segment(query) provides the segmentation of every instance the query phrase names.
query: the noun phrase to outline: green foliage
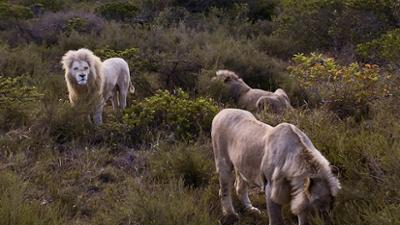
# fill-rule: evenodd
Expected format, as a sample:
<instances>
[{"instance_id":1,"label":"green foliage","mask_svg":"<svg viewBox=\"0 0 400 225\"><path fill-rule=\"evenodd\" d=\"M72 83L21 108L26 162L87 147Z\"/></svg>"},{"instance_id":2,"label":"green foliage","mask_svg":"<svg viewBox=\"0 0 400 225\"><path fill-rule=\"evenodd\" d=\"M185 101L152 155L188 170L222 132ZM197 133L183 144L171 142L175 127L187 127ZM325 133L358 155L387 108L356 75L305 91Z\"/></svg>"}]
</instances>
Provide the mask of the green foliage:
<instances>
[{"instance_id":1,"label":"green foliage","mask_svg":"<svg viewBox=\"0 0 400 225\"><path fill-rule=\"evenodd\" d=\"M83 19L79 17L73 17L69 19L68 19L65 25L64 30L67 33L69 33L75 30L76 31L82 31L84 29L85 25L87 22Z\"/></svg>"},{"instance_id":2,"label":"green foliage","mask_svg":"<svg viewBox=\"0 0 400 225\"><path fill-rule=\"evenodd\" d=\"M166 146L162 146L149 160L149 166L151 177L158 181L167 182L173 179L181 179L185 186L196 188L203 186L207 186L209 183L215 166L206 153L210 150L207 148L201 148L196 145L191 145L187 146L183 145L173 146L168 145Z\"/></svg>"},{"instance_id":3,"label":"green foliage","mask_svg":"<svg viewBox=\"0 0 400 225\"><path fill-rule=\"evenodd\" d=\"M36 113L33 107L37 104L42 95L39 91L37 87L30 85L27 81L27 76L11 77L4 77L0 76L0 130L7 130L21 126L26 125L34 114Z\"/></svg>"},{"instance_id":4,"label":"green foliage","mask_svg":"<svg viewBox=\"0 0 400 225\"><path fill-rule=\"evenodd\" d=\"M138 8L135 3L127 2L111 2L100 6L96 9L96 13L109 20L125 21L129 21L135 18L138 13Z\"/></svg>"},{"instance_id":5,"label":"green foliage","mask_svg":"<svg viewBox=\"0 0 400 225\"><path fill-rule=\"evenodd\" d=\"M218 109L211 100L201 97L191 100L188 94L179 89L173 95L168 91L159 91L153 96L149 97L138 103L126 109L124 116L124 122L133 127L139 127L144 129L173 131L177 138L195 138L204 132L208 132L210 130L212 120L218 111Z\"/></svg>"},{"instance_id":6,"label":"green foliage","mask_svg":"<svg viewBox=\"0 0 400 225\"><path fill-rule=\"evenodd\" d=\"M32 45L24 45L19 47L13 48L7 45L0 45L0 65L1 69L0 72L0 76L6 77L26 75L26 81L32 81L28 77L39 77L44 74L48 74L50 73L49 69L50 65L46 64L36 46ZM51 58L45 61L54 63L58 62Z\"/></svg>"},{"instance_id":7,"label":"green foliage","mask_svg":"<svg viewBox=\"0 0 400 225\"><path fill-rule=\"evenodd\" d=\"M170 6L178 7L182 7L190 12L195 13L208 12L213 10L217 8L224 10L228 14L235 14L234 11L241 10L240 8L244 7L248 10L245 10L246 13L244 15L246 19L248 18L254 21L260 19L262 20L267 19L271 19L275 5L275 1L261 0L216 0L212 1L208 0L172 0Z\"/></svg>"},{"instance_id":8,"label":"green foliage","mask_svg":"<svg viewBox=\"0 0 400 225\"><path fill-rule=\"evenodd\" d=\"M295 55L293 59L294 65L288 68L291 73L298 79L300 85L315 99L319 99L323 103L327 104L329 108L338 113L339 116L344 117L351 115L361 116L368 113L368 104L373 101L389 94L389 89L385 86L383 81L389 77L382 75L379 66L367 64L361 65L355 63L345 66L340 65L332 58L325 57L321 54L313 54L307 56L302 54Z\"/></svg>"},{"instance_id":9,"label":"green foliage","mask_svg":"<svg viewBox=\"0 0 400 225\"><path fill-rule=\"evenodd\" d=\"M381 37L365 43L359 44L357 47L357 51L360 56L364 59L370 61L384 63L389 63L393 65L399 65L400 59L400 29L394 29L382 35Z\"/></svg>"},{"instance_id":10,"label":"green foliage","mask_svg":"<svg viewBox=\"0 0 400 225\"><path fill-rule=\"evenodd\" d=\"M96 50L96 54L103 58L121 57L122 58L136 58L138 57L139 49L135 48L131 48L119 51L108 48L102 48L104 49L100 49Z\"/></svg>"},{"instance_id":11,"label":"green foliage","mask_svg":"<svg viewBox=\"0 0 400 225\"><path fill-rule=\"evenodd\" d=\"M65 4L66 2L62 0L18 0L19 3L24 5L28 7L37 6L39 6L47 10L49 10L55 12L61 10L67 4Z\"/></svg>"},{"instance_id":12,"label":"green foliage","mask_svg":"<svg viewBox=\"0 0 400 225\"><path fill-rule=\"evenodd\" d=\"M278 36L281 40L284 36L297 44L293 45L297 52L302 51L310 51L311 49L322 48L327 48L331 45L332 41L329 35L329 31L336 7L335 6L337 1L312 0L298 1L287 0L282 2L283 12L274 19L277 28L274 32L274 35Z\"/></svg>"},{"instance_id":13,"label":"green foliage","mask_svg":"<svg viewBox=\"0 0 400 225\"><path fill-rule=\"evenodd\" d=\"M378 37L380 33L394 28L397 22L394 18L396 1L385 0L381 1L361 1L347 0L343 1L333 0L310 0L300 1L286 0L282 2L282 13L275 18L274 22L277 28L274 34L281 38L288 38L296 43L296 52L309 52L317 50L326 50L339 51L338 54L345 49L363 42L369 41Z\"/></svg>"},{"instance_id":14,"label":"green foliage","mask_svg":"<svg viewBox=\"0 0 400 225\"><path fill-rule=\"evenodd\" d=\"M12 4L5 2L0 2L0 20L19 19L23 20L24 19L28 19L32 17L33 15L31 11L28 7L26 7L19 5Z\"/></svg>"},{"instance_id":15,"label":"green foliage","mask_svg":"<svg viewBox=\"0 0 400 225\"><path fill-rule=\"evenodd\" d=\"M0 76L0 105L3 107L7 106L11 104L25 104L29 102L39 101L38 100L42 95L35 86L32 86L27 83L28 80L26 76L10 77L6 77Z\"/></svg>"}]
</instances>

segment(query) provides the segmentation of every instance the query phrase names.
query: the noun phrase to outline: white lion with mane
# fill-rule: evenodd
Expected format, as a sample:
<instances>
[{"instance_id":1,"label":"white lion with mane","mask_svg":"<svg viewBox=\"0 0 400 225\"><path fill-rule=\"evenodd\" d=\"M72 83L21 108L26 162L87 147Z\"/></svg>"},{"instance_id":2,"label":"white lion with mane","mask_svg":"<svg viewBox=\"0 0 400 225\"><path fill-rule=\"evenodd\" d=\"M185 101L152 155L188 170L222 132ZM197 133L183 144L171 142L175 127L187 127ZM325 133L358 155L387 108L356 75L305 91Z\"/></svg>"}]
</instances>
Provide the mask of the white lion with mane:
<instances>
[{"instance_id":1,"label":"white lion with mane","mask_svg":"<svg viewBox=\"0 0 400 225\"><path fill-rule=\"evenodd\" d=\"M219 174L220 192L221 203L224 215L229 218L238 218L233 206L231 196L231 186L234 180L237 194L239 198L246 208L252 211L259 212L257 208L253 207L248 196L248 186L257 186L265 190L270 225L282 225L281 205L289 203L292 213L298 216L299 225L307 224L307 216L311 211L320 212L326 222L331 221L328 212L332 209L334 200L340 188L340 183L331 170L330 163L314 146L308 137L294 125L286 123L282 123L274 127L258 121L250 112L238 109L224 109L213 118L211 133L216 169Z\"/></svg>"},{"instance_id":2,"label":"white lion with mane","mask_svg":"<svg viewBox=\"0 0 400 225\"><path fill-rule=\"evenodd\" d=\"M126 106L126 99L129 92L134 93L135 90L131 82L128 64L121 58L112 58L108 59L103 62L91 51L82 47L81 49L68 51L62 58L61 62L65 71L65 78L69 94L70 103L74 106L78 104L88 104L93 106L93 117L94 123L98 125L102 123L102 113L104 105L108 100L111 100L113 109L120 108L122 111Z\"/></svg>"}]
</instances>

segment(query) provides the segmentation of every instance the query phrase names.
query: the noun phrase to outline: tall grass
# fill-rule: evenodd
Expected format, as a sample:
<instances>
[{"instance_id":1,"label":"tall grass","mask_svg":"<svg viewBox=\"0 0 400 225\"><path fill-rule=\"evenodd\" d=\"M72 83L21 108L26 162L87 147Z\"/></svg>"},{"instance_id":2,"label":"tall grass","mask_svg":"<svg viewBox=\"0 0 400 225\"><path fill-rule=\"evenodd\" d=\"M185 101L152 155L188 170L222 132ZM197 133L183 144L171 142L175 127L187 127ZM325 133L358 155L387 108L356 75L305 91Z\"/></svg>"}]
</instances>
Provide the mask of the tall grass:
<instances>
[{"instance_id":1,"label":"tall grass","mask_svg":"<svg viewBox=\"0 0 400 225\"><path fill-rule=\"evenodd\" d=\"M62 211L58 205L45 203L34 199L29 199L29 195L32 191L29 186L29 182L25 182L17 175L8 171L1 171L0 176L0 225L29 225L33 224L56 225L66 224L62 215Z\"/></svg>"}]
</instances>

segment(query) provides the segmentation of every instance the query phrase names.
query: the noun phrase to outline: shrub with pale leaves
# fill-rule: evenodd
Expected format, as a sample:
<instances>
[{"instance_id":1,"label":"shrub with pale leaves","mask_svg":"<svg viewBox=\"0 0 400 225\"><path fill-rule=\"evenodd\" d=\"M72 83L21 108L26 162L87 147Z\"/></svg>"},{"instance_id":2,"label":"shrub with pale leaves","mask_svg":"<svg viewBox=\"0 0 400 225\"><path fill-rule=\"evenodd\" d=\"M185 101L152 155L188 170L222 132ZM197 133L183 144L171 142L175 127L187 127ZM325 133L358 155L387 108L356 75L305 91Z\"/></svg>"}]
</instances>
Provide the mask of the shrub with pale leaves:
<instances>
[{"instance_id":1,"label":"shrub with pale leaves","mask_svg":"<svg viewBox=\"0 0 400 225\"><path fill-rule=\"evenodd\" d=\"M321 54L312 53L311 55L298 54L293 57L293 65L288 67L290 72L298 81L300 86L305 89L312 103L327 105L332 110L337 113L340 117L344 117L352 115L363 116L368 112L368 104L377 99L390 95L390 89L386 81L392 77L388 74L383 72L379 66L371 64L364 64L352 63L348 65L342 65L336 62L334 58L327 57Z\"/></svg>"}]
</instances>

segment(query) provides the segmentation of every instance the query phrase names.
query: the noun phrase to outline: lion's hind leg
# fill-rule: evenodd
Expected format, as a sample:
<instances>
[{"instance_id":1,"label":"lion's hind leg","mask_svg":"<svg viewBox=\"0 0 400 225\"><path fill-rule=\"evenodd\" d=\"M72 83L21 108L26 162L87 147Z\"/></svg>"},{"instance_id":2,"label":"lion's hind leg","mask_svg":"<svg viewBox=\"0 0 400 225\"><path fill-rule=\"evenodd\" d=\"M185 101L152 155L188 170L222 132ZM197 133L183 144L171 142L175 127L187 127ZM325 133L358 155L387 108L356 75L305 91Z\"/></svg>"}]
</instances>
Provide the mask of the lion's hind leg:
<instances>
[{"instance_id":1,"label":"lion's hind leg","mask_svg":"<svg viewBox=\"0 0 400 225\"><path fill-rule=\"evenodd\" d=\"M269 221L269 225L284 225L281 209L281 205L276 203L272 200L271 192L271 186L269 182L265 184L265 194L267 206L268 216Z\"/></svg>"},{"instance_id":2,"label":"lion's hind leg","mask_svg":"<svg viewBox=\"0 0 400 225\"><path fill-rule=\"evenodd\" d=\"M262 212L260 210L253 206L249 198L248 193L248 186L246 182L240 174L239 172L236 172L236 178L235 182L236 190L237 195L240 200L245 207L245 209L259 214Z\"/></svg>"},{"instance_id":3,"label":"lion's hind leg","mask_svg":"<svg viewBox=\"0 0 400 225\"><path fill-rule=\"evenodd\" d=\"M111 99L112 107L114 111L117 110L118 110L118 94L117 92L113 92L113 96L112 94Z\"/></svg>"},{"instance_id":4,"label":"lion's hind leg","mask_svg":"<svg viewBox=\"0 0 400 225\"><path fill-rule=\"evenodd\" d=\"M217 169L219 174L219 180L220 186L219 195L221 199L221 203L224 216L225 215L234 215L238 216L233 207L232 200L231 191L232 193L232 188L234 180L232 168L232 166L225 165L223 166L219 165Z\"/></svg>"},{"instance_id":5,"label":"lion's hind leg","mask_svg":"<svg viewBox=\"0 0 400 225\"><path fill-rule=\"evenodd\" d=\"M124 90L123 92L120 88L119 95L119 101L120 109L123 110L126 108L127 102L126 103L127 95L127 91Z\"/></svg>"},{"instance_id":6,"label":"lion's hind leg","mask_svg":"<svg viewBox=\"0 0 400 225\"><path fill-rule=\"evenodd\" d=\"M130 75L128 65L127 68L125 68L121 69L120 74L119 74L117 83L118 89L119 107L122 111L126 108L127 104L127 96L129 91L129 87L131 82L130 79Z\"/></svg>"}]
</instances>

